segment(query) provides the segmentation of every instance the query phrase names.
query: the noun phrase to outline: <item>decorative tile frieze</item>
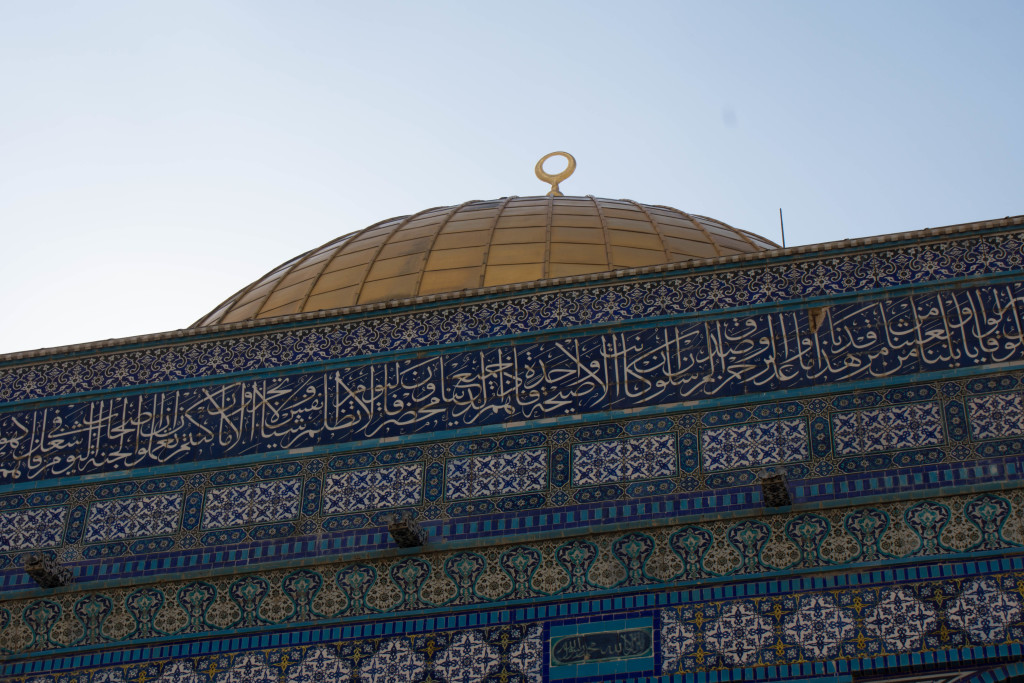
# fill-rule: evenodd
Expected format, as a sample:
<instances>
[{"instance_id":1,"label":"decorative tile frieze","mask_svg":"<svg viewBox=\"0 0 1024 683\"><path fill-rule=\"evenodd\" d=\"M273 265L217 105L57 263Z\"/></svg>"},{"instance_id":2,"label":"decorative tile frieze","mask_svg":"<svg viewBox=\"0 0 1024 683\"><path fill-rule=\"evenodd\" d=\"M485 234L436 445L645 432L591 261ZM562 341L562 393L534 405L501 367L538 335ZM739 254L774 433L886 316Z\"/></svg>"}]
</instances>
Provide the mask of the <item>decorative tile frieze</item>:
<instances>
[{"instance_id":1,"label":"decorative tile frieze","mask_svg":"<svg viewBox=\"0 0 1024 683\"><path fill-rule=\"evenodd\" d=\"M855 254L807 256L798 261L746 267L719 266L712 272L672 274L656 279L575 287L569 290L543 292L509 299L458 305L400 314L385 314L350 322L196 342L185 342L131 351L116 351L87 358L25 364L0 371L0 402L6 402L219 375L226 373L292 366L427 346L435 346L570 327L696 313L736 307L890 288L894 286L1020 270L1024 240L1019 232L948 238L931 242L869 248Z\"/></svg>"},{"instance_id":2,"label":"decorative tile frieze","mask_svg":"<svg viewBox=\"0 0 1024 683\"><path fill-rule=\"evenodd\" d=\"M573 449L572 480L573 486L585 486L610 482L643 480L674 476L677 471L677 456L674 437L669 434L578 444Z\"/></svg>"},{"instance_id":3,"label":"decorative tile frieze","mask_svg":"<svg viewBox=\"0 0 1024 683\"><path fill-rule=\"evenodd\" d=\"M728 592L698 588L634 593L611 600L569 597L556 604L541 602L529 609L482 611L450 617L407 619L379 616L338 629L316 625L264 633L261 638L233 637L212 641L186 637L170 647L119 649L109 642L97 642L75 654L22 663L17 655L3 664L0 673L10 683L123 683L129 681L168 683L306 683L341 680L465 683L505 679L530 683L583 677L601 671L603 680L652 680L659 675L689 682L711 679L724 670L741 668L745 680L776 680L780 670L805 681L829 667L841 671L855 670L873 680L908 680L908 661L928 663L928 681L967 680L962 676L941 673L950 662L979 671L983 657L987 666L1021 660L1024 575L1002 561L988 567L965 563L907 568L897 582L890 573L875 572L756 583L738 583ZM79 646L90 643L91 634L115 621L111 604L80 602L73 612ZM44 598L32 603L33 628L17 640L62 638L60 605Z\"/></svg>"},{"instance_id":4,"label":"decorative tile frieze","mask_svg":"<svg viewBox=\"0 0 1024 683\"><path fill-rule=\"evenodd\" d=\"M813 333L807 311L760 313L730 318L500 346L472 351L437 352L421 358L367 362L338 369L70 403L0 413L0 481L28 480L359 442L367 440L591 414L873 379L886 380L949 367L948 348L962 349L961 368L1024 359L1024 333L1017 328L1024 315L1024 282L833 305ZM933 443L934 416L923 407L850 416L853 425L837 422L843 454L881 447L864 442L865 428L877 428L886 447L902 448L911 443ZM970 307L983 311L986 325L941 326L942 316ZM776 337L794 340L790 344L774 343ZM909 424L919 422L924 431L917 433ZM892 334L877 335L879 328L891 328ZM44 448L46 457L31 457Z\"/></svg>"},{"instance_id":5,"label":"decorative tile frieze","mask_svg":"<svg viewBox=\"0 0 1024 683\"><path fill-rule=\"evenodd\" d=\"M106 666L76 672L72 680L61 674L33 674L26 677L3 678L12 683L102 683L126 683L140 681L155 683L339 683L357 680L363 683L416 683L424 681L439 683L475 683L487 680L504 680L522 683L543 683L543 631L539 625L517 624L485 628L434 631L427 635L350 638L299 646L227 651L209 658L177 657L164 661L149 654L140 664L138 657L128 666Z\"/></svg>"},{"instance_id":6,"label":"decorative tile frieze","mask_svg":"<svg viewBox=\"0 0 1024 683\"><path fill-rule=\"evenodd\" d=\"M4 601L8 621L0 627L0 645L7 643L14 652L24 656L50 647L71 647L82 637L75 629L54 629L40 614L75 615L80 603L100 612L96 618L107 645L144 638L158 625L164 635L184 638L228 633L245 625L285 626L289 623L459 608L507 605L507 601L549 596L563 598L698 582L702 588L747 578L858 570L865 567L911 566L979 551L1024 557L1024 530L1018 510L1024 510L1024 488L1006 492L882 503L878 505L731 519L713 519L654 527L642 531L612 532L511 543L493 542L470 549L421 551L418 555L399 555L226 575L207 579L170 578L140 587L132 581L120 586L88 586L78 592L49 596L44 611L37 596ZM812 628L816 618L844 629L842 615L817 614L829 605L810 603L792 607L796 614L786 628L796 633ZM711 637L719 651L726 652L744 618L744 609L713 615L717 622ZM105 621L115 605L125 607L134 617ZM992 608L1014 613L1015 606L995 594ZM872 627L883 638L887 611ZM831 653L828 642L816 642L817 652ZM965 621L973 618L967 606L959 611ZM909 602L897 595L891 603ZM745 641L744 652L757 644ZM31 633L45 633L32 641Z\"/></svg>"},{"instance_id":7,"label":"decorative tile frieze","mask_svg":"<svg viewBox=\"0 0 1024 683\"><path fill-rule=\"evenodd\" d=\"M810 456L808 443L806 419L793 419L758 422L705 430L701 431L701 449L702 465L706 471L730 470L742 467L752 467L807 460Z\"/></svg>"},{"instance_id":8,"label":"decorative tile frieze","mask_svg":"<svg viewBox=\"0 0 1024 683\"><path fill-rule=\"evenodd\" d=\"M301 497L300 492L301 480L296 478L281 480L273 480L250 485L228 486L207 490L203 506L203 519L202 528L209 529L233 527L256 523L290 520L298 516Z\"/></svg>"},{"instance_id":9,"label":"decorative tile frieze","mask_svg":"<svg viewBox=\"0 0 1024 683\"><path fill-rule=\"evenodd\" d=\"M978 440L1024 436L1024 402L1019 391L970 397L967 401L972 437Z\"/></svg>"},{"instance_id":10,"label":"decorative tile frieze","mask_svg":"<svg viewBox=\"0 0 1024 683\"><path fill-rule=\"evenodd\" d=\"M6 552L38 548L46 548L60 545L68 507L61 506L0 513L0 552Z\"/></svg>"},{"instance_id":11,"label":"decorative tile frieze","mask_svg":"<svg viewBox=\"0 0 1024 683\"><path fill-rule=\"evenodd\" d=\"M423 484L423 464L410 464L391 467L384 467L349 471L327 475L323 496L323 511L327 514L338 514L356 511L417 505L421 501Z\"/></svg>"},{"instance_id":12,"label":"decorative tile frieze","mask_svg":"<svg viewBox=\"0 0 1024 683\"><path fill-rule=\"evenodd\" d=\"M832 420L836 454L841 455L851 455L938 445L944 443L944 432L939 404L935 402L924 402L884 408L842 412L833 415Z\"/></svg>"},{"instance_id":13,"label":"decorative tile frieze","mask_svg":"<svg viewBox=\"0 0 1024 683\"><path fill-rule=\"evenodd\" d=\"M181 493L156 495L98 501L90 507L84 538L85 542L96 542L162 535L177 532L180 520L183 498Z\"/></svg>"},{"instance_id":14,"label":"decorative tile frieze","mask_svg":"<svg viewBox=\"0 0 1024 683\"><path fill-rule=\"evenodd\" d=\"M990 577L951 581L919 581L825 592L803 591L767 598L702 601L664 609L661 614L662 675L667 675L736 666L773 666L802 661L825 661L868 659L898 661L893 655L933 652L1001 643L1023 632L1018 623L1022 613L1020 576L1008 573Z\"/></svg>"},{"instance_id":15,"label":"decorative tile frieze","mask_svg":"<svg viewBox=\"0 0 1024 683\"><path fill-rule=\"evenodd\" d=\"M528 450L448 459L445 468L446 500L459 500L512 494L544 490L547 486L547 449L532 449Z\"/></svg>"},{"instance_id":16,"label":"decorative tile frieze","mask_svg":"<svg viewBox=\"0 0 1024 683\"><path fill-rule=\"evenodd\" d=\"M143 520L124 520L125 529L118 531L119 500L156 495L177 495L187 479L163 473L153 477L51 489L39 487L0 497L0 510L7 512L64 504L73 499L66 519L55 521L49 537L60 537L61 558L69 562L173 551L191 566L199 546L247 547L256 541L317 533L321 530L345 535L346 548L358 529L384 524L372 510L415 506L418 516L442 524L490 514L513 517L529 509L571 513L574 505L655 497L673 509L701 491L723 489L739 491L747 506L758 505L742 491L755 485L757 461L727 460L710 450L710 436L744 436L748 440L734 442L734 455L743 454L743 447L771 461L772 438L801 433L800 422L805 423L810 456L784 462L789 479L801 487L805 479L819 501L868 495L868 489L856 489L846 476L892 469L925 477L927 487L957 482L958 463L984 459L995 478L974 474L964 480L979 483L1013 479L1012 469L1024 450L1012 419L992 423L984 440L972 440L967 406L976 398L1019 393L1023 372L978 376L962 380L903 385L888 390L815 395L782 402L741 404L724 409L694 410L629 420L593 422L569 431L559 427L405 446L305 456L242 467L237 466L190 474L187 481L193 492L183 496L180 525L168 532L166 522L147 527ZM940 413L948 430L948 444L859 455L833 452L833 417L865 410L894 412L908 406L940 402ZM207 490L298 477L302 472L301 503L295 523L274 521L245 523L191 539L190 533L203 527L203 503ZM370 486L362 501L350 483L347 502L325 502L324 487L329 478L337 484L330 497L361 475ZM0 551L0 584L5 589L19 584L9 576L20 550ZM644 449L670 436L673 443L663 442L662 469L645 462ZM482 456L475 474L490 473L468 490L457 477L474 473L472 457ZM396 479L382 473L368 474L377 467L423 467ZM524 479L509 468L508 453L517 453L531 474ZM87 532L89 508L102 502L97 511L112 511ZM406 491L392 495L374 489L374 477ZM641 439L640 456L630 455L629 444L614 444L619 439ZM541 471L542 456L534 451L550 452L547 473ZM443 500L487 489L493 494ZM580 449L593 460L589 466L574 455ZM673 466L669 453L678 446L679 463ZM446 461L452 463L450 484L445 483ZM637 479L595 480L629 475ZM724 463L743 463L732 469L723 469ZM757 438L768 428L767 444ZM293 514L290 502L282 514ZM771 434L775 422L783 429Z\"/></svg>"}]
</instances>

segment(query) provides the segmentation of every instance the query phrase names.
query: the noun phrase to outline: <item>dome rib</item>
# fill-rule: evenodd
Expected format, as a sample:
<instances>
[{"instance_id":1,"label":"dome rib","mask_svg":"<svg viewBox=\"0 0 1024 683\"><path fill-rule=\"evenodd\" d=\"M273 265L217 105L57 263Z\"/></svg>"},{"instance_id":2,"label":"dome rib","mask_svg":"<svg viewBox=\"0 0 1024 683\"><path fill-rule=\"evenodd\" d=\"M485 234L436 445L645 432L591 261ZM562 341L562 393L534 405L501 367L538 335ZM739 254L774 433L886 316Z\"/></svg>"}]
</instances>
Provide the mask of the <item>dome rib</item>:
<instances>
[{"instance_id":1,"label":"dome rib","mask_svg":"<svg viewBox=\"0 0 1024 683\"><path fill-rule=\"evenodd\" d=\"M613 261L609 236L608 223L600 204L596 197L592 195L586 195L593 203L600 221L604 237L605 258L609 271Z\"/></svg>"},{"instance_id":2,"label":"dome rib","mask_svg":"<svg viewBox=\"0 0 1024 683\"><path fill-rule=\"evenodd\" d=\"M269 318L469 290L762 251L778 247L774 243L748 231L738 230L718 220L690 214L671 207L595 197L509 197L487 201L472 201L449 207L434 207L410 215L388 219L330 241L278 266L225 300L192 327Z\"/></svg>"},{"instance_id":3,"label":"dome rib","mask_svg":"<svg viewBox=\"0 0 1024 683\"><path fill-rule=\"evenodd\" d=\"M701 231L702 231L713 248L717 256L722 256L721 249L711 234L704 225L691 214L676 208L664 205L657 205L661 208L663 208L678 212L688 217L691 222Z\"/></svg>"},{"instance_id":4,"label":"dome rib","mask_svg":"<svg viewBox=\"0 0 1024 683\"><path fill-rule=\"evenodd\" d=\"M543 278L550 278L550 259L552 238L554 206L555 198L553 195L548 197L547 208L547 213L545 229L545 235L543 269Z\"/></svg>"},{"instance_id":5,"label":"dome rib","mask_svg":"<svg viewBox=\"0 0 1024 683\"><path fill-rule=\"evenodd\" d=\"M321 247L317 251L324 249L334 243L338 243L326 260L329 265L342 249L350 243L373 228L383 223L383 221L372 225L363 229L330 241ZM300 310L304 310L310 298L324 275L327 271L325 267L312 280L311 284L299 307Z\"/></svg>"},{"instance_id":6,"label":"dome rib","mask_svg":"<svg viewBox=\"0 0 1024 683\"><path fill-rule=\"evenodd\" d=\"M378 245L372 258L369 260L367 269L360 283L355 298L358 303L368 281L368 277L373 270L373 266L377 263L380 255L396 234L416 218L433 210L438 207L432 207L414 214L410 214L393 227L384 240Z\"/></svg>"},{"instance_id":7,"label":"dome rib","mask_svg":"<svg viewBox=\"0 0 1024 683\"><path fill-rule=\"evenodd\" d=\"M437 242L438 237L455 214L466 206L477 203L477 200L470 200L459 205L452 207L443 220L439 224L431 239L430 244L427 250L425 259L428 260ZM425 262L423 267L418 273L415 287L415 291L419 292L421 288L424 276L427 271Z\"/></svg>"},{"instance_id":8,"label":"dome rib","mask_svg":"<svg viewBox=\"0 0 1024 683\"><path fill-rule=\"evenodd\" d=\"M657 220L643 205L633 200L626 199L625 201L637 207L654 227L662 246L667 263L672 261L672 255L666 243Z\"/></svg>"},{"instance_id":9,"label":"dome rib","mask_svg":"<svg viewBox=\"0 0 1024 683\"><path fill-rule=\"evenodd\" d=\"M484 287L485 275L487 268L488 260L493 242L495 232L505 209L512 200L519 198L513 195L505 198L497 210L493 221L491 225L486 244L486 248L483 255L481 268L478 280L478 287Z\"/></svg>"}]
</instances>

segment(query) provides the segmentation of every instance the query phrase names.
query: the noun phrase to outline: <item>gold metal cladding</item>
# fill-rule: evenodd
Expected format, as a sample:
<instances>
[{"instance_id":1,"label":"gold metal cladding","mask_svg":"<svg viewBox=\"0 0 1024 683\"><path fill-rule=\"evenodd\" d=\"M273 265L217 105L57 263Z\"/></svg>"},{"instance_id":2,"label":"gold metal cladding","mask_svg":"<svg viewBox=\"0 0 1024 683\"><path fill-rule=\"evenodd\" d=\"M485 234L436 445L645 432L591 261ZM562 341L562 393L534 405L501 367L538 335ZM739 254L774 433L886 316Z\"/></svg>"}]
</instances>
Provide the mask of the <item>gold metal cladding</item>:
<instances>
[{"instance_id":1,"label":"gold metal cladding","mask_svg":"<svg viewBox=\"0 0 1024 683\"><path fill-rule=\"evenodd\" d=\"M535 167L535 174L542 181L551 184L551 189L546 196L559 197L565 196L559 190L559 184L571 176L576 168L576 160L572 155L561 151L557 151L548 154L541 158L537 163ZM555 156L560 156L565 158L568 163L566 169L556 174L550 174L544 171L543 166L546 161Z\"/></svg>"},{"instance_id":2,"label":"gold metal cladding","mask_svg":"<svg viewBox=\"0 0 1024 683\"><path fill-rule=\"evenodd\" d=\"M597 197L552 196L511 197L429 209L413 215L383 221L294 258L238 292L197 323L196 327L261 319L489 287L605 272L612 270L735 255L776 248L772 242L704 216L691 215L673 208ZM571 166L553 179L557 181L571 172Z\"/></svg>"}]
</instances>

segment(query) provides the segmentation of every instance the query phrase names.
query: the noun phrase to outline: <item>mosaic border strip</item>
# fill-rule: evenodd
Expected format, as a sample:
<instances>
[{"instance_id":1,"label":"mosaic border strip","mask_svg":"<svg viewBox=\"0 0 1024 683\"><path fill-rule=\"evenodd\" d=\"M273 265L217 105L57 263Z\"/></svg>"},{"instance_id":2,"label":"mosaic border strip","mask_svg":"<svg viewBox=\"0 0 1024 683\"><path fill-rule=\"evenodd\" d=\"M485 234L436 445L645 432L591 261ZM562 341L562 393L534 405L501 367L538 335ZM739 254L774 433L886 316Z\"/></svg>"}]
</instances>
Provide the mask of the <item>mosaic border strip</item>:
<instances>
[{"instance_id":1,"label":"mosaic border strip","mask_svg":"<svg viewBox=\"0 0 1024 683\"><path fill-rule=\"evenodd\" d=\"M553 419L773 391L803 389L863 380L888 380L930 371L947 371L953 362L962 370L1024 360L1024 280L1014 283L850 303L824 308L824 319L813 331L809 311L770 313L496 347L367 364L289 376L240 381L222 385L190 387L9 411L0 415L0 478L11 482L112 471L304 448L323 448L372 439L429 434L543 419Z\"/></svg>"},{"instance_id":2,"label":"mosaic border strip","mask_svg":"<svg viewBox=\"0 0 1024 683\"><path fill-rule=\"evenodd\" d=\"M726 581L755 576L790 576L799 572L844 571L983 553L1024 554L1024 488L1008 491L827 510L663 526L641 530L469 549L395 556L305 567L92 589L7 600L0 608L0 648L11 658L49 649L102 647L139 641L181 639L295 624L342 623L401 613L432 614L466 606L505 607L593 595L616 594L635 589L698 584L707 590Z\"/></svg>"},{"instance_id":3,"label":"mosaic border strip","mask_svg":"<svg viewBox=\"0 0 1024 683\"><path fill-rule=\"evenodd\" d=\"M911 284L1019 271L1024 261L1024 241L1018 232L977 235L895 246L865 247L855 255L801 255L804 260L765 265L735 267L724 264L709 272L659 275L657 279L567 288L506 299L459 305L280 332L273 331L199 342L162 342L160 346L52 362L42 360L0 369L0 403L243 372L293 366L395 351L532 333L558 328L606 324L885 289Z\"/></svg>"},{"instance_id":4,"label":"mosaic border strip","mask_svg":"<svg viewBox=\"0 0 1024 683\"><path fill-rule=\"evenodd\" d=\"M655 635L654 666L644 671L649 677L686 669L673 680L692 681L772 680L825 673L819 668L825 661L834 662L836 673L891 674L916 668L981 667L1018 660L1022 653L1021 595L1024 590L1024 562L1020 559L911 567L901 571L835 575L821 578L735 584L710 590L668 591L609 598L574 600L558 605L375 623L360 626L319 628L216 640L193 640L186 643L35 660L4 665L3 673L14 683L70 683L58 670L75 669L76 683L95 683L164 676L159 682L208 681L300 681L313 663L337 665L325 652L349 663L349 673L380 652L420 653L422 660L410 681L425 676L437 652L450 652L456 635L476 633L458 640L461 649L495 665L514 664L530 683L553 680L549 669L551 632L575 624L584 632L651 621ZM491 656L479 643L497 644L504 632L506 646ZM622 670L599 680L631 680L638 674ZM590 666L576 671L581 681L598 680ZM442 658L440 679L454 682L453 672L473 669L445 669ZM822 632L813 627L819 616L838 628ZM992 616L978 622L970 616L983 610ZM367 648L352 661L356 646ZM374 680L372 664L364 676Z\"/></svg>"},{"instance_id":5,"label":"mosaic border strip","mask_svg":"<svg viewBox=\"0 0 1024 683\"><path fill-rule=\"evenodd\" d=\"M719 470L720 444L710 456L702 450L703 435L730 430L742 436L737 443L746 458L746 444L773 421L801 420L811 426L802 437L810 458L786 465L798 502L839 501L878 492L1018 480L1024 439L996 438L1007 421L1005 407L1024 396L1024 372L816 397L581 426L571 430L558 428L337 455L327 455L254 466L53 489L34 488L0 497L0 517L8 531L0 542L0 576L6 589L25 584L16 567L25 551L53 549L64 563L81 563L80 576L93 575L88 568L130 554L133 562L107 576L151 565L150 557L169 569L194 565L199 555L240 557L239 562L276 561L282 542L296 557L326 546L344 553L389 547L387 536L381 533L382 516L397 508L421 519L434 537L455 540L564 529L599 521L604 508L626 518L655 514L685 514L697 504L709 511L729 512L756 507L756 467L778 461L768 448L765 462L744 461L739 469ZM837 453L832 426L854 414L883 415L898 435L920 423L920 406L931 406L926 414L942 416L942 445L920 448L913 436L889 452ZM446 465L468 460L483 464L490 497L467 499L448 485ZM645 473L666 475L640 481L623 474L613 482L614 470L596 466L609 458L618 463L641 452L631 444L641 444L663 471ZM573 487L570 474L579 463L571 458L582 447L597 449L598 459L583 464L606 472L602 480ZM151 508L160 504L164 507L126 519L96 512L97 508ZM244 511L215 502L234 491L243 493ZM364 489L371 476L375 495L345 506L353 491ZM988 462L977 475L967 463ZM310 541L317 533L327 533L330 541ZM542 452L546 470L536 472ZM508 466L520 458L525 470ZM986 440L972 441L980 428ZM536 488L542 479L549 483L543 491ZM793 446L790 440L769 445ZM892 419L906 412L903 423Z\"/></svg>"}]
</instances>

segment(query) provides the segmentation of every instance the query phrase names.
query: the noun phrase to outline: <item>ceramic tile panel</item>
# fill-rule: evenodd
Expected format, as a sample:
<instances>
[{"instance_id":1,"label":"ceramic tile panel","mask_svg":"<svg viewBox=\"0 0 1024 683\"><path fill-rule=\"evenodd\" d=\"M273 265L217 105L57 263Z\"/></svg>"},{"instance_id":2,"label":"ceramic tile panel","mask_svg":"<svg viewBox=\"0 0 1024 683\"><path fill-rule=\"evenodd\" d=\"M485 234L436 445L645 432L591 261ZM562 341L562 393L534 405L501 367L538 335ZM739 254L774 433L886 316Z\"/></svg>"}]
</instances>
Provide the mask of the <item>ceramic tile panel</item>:
<instances>
[{"instance_id":1,"label":"ceramic tile panel","mask_svg":"<svg viewBox=\"0 0 1024 683\"><path fill-rule=\"evenodd\" d=\"M96 542L162 535L177 532L180 520L183 498L180 493L145 496L130 498L99 501L91 505L84 537L85 542Z\"/></svg>"},{"instance_id":2,"label":"ceramic tile panel","mask_svg":"<svg viewBox=\"0 0 1024 683\"><path fill-rule=\"evenodd\" d=\"M573 448L572 480L573 486L584 486L609 482L642 480L673 476L677 470L677 455L674 437L666 434L635 438L579 444Z\"/></svg>"},{"instance_id":3,"label":"ceramic tile panel","mask_svg":"<svg viewBox=\"0 0 1024 683\"><path fill-rule=\"evenodd\" d=\"M449 459L446 463L446 500L457 500L495 496L543 490L547 487L548 462L546 449L527 450Z\"/></svg>"},{"instance_id":4,"label":"ceramic tile panel","mask_svg":"<svg viewBox=\"0 0 1024 683\"><path fill-rule=\"evenodd\" d=\"M729 470L744 467L752 467L807 460L810 456L806 420L799 418L753 423L702 430L701 435L701 456L703 468L707 471Z\"/></svg>"},{"instance_id":5,"label":"ceramic tile panel","mask_svg":"<svg viewBox=\"0 0 1024 683\"><path fill-rule=\"evenodd\" d=\"M211 641L187 636L168 648L145 644L120 650L98 636L111 618L110 605L83 602L73 611L78 622L76 655L36 659L6 658L0 672L11 683L126 683L133 680L166 683L306 683L341 680L465 683L502 679L532 683L559 680L650 681L662 676L687 683L714 680L731 669L741 676L725 680L812 680L827 667L842 672L855 671L872 680L932 681L1013 680L1012 676L971 674L1020 663L1024 576L1007 561L995 561L989 567L960 563L905 568L899 575L877 572L738 583L729 591L700 586L629 594L615 599L570 597L524 609L480 610L470 614L410 619L376 615L342 628L307 624L261 637L229 637ZM33 629L3 643L14 646L23 640L67 637L58 626L56 604L42 597L32 605ZM149 617L143 612L137 623L146 629Z\"/></svg>"},{"instance_id":6,"label":"ceramic tile panel","mask_svg":"<svg viewBox=\"0 0 1024 683\"><path fill-rule=\"evenodd\" d=\"M0 512L51 507L73 498L59 546L64 560L102 565L111 558L134 556L150 571L166 553L189 568L211 567L206 548L237 548L253 557L262 557L260 548L276 539L310 538L326 530L344 548L378 549L386 546L388 538L362 532L384 523L373 510L415 506L417 514L439 525L447 536L466 539L497 536L512 524L544 527L555 514L574 512L579 506L598 505L601 516L620 509L648 515L652 509L685 511L707 492L716 492L703 503L711 511L724 506L755 507L756 466L776 460L771 451L779 439L794 437L791 453L803 457L784 462L801 496L820 502L857 498L872 490L894 493L917 487L988 485L1009 480L1024 455L1024 446L1007 441L972 440L967 408L976 398L1017 393L1024 377L1020 371L895 386L884 391L824 392L782 401L744 403L723 409L693 409L631 419L589 421L569 430L558 425L416 444L388 444L372 449L306 454L296 459L276 459L257 466L211 468L183 476L171 473L58 488L35 487L29 492L0 496ZM847 418L859 410L892 412L923 403L938 404L949 434L941 446L854 455L834 452L833 417ZM258 515L216 533L194 534L203 527L204 492L230 485L254 485L296 477L302 474L299 514L285 522ZM171 493L184 496L180 525L174 528L126 518L119 531L117 517L127 503L110 502ZM645 460L646 446L630 456L629 446L658 444L669 450L679 448L678 463L658 469ZM21 586L16 549L0 553L0 591ZM348 501L339 503L338 491L360 476L369 487L362 502L351 485ZM761 460L724 457L721 447L732 443L733 455L757 454ZM89 508L108 512L101 531L97 521L89 522ZM407 489L397 496L375 489L375 482ZM404 477L389 477L385 468L415 466ZM297 559L308 554L303 545L290 545L288 553ZM795 437L806 432L809 458ZM105 570L125 574L123 566L106 562ZM290 496L282 514L292 515L294 498ZM986 463L983 470L965 467L970 461ZM628 508L631 501L647 500L643 507ZM912 475L927 483L913 484L905 478ZM623 439L640 439L623 444L610 443ZM515 470L513 460L529 467ZM192 493L179 494L186 485Z\"/></svg>"},{"instance_id":7,"label":"ceramic tile panel","mask_svg":"<svg viewBox=\"0 0 1024 683\"><path fill-rule=\"evenodd\" d=\"M1019 392L1010 392L970 397L967 402L970 419L972 437L978 440L1024 436L1024 403Z\"/></svg>"},{"instance_id":8,"label":"ceramic tile panel","mask_svg":"<svg viewBox=\"0 0 1024 683\"><path fill-rule=\"evenodd\" d=\"M60 544L67 513L67 507L49 507L0 513L0 551L10 551L52 547Z\"/></svg>"},{"instance_id":9,"label":"ceramic tile panel","mask_svg":"<svg viewBox=\"0 0 1024 683\"><path fill-rule=\"evenodd\" d=\"M423 483L423 464L409 464L397 466L354 470L327 475L323 496L323 511L328 514L335 514L356 511L407 506L419 503L421 499Z\"/></svg>"},{"instance_id":10,"label":"ceramic tile panel","mask_svg":"<svg viewBox=\"0 0 1024 683\"><path fill-rule=\"evenodd\" d=\"M838 413L832 416L836 453L842 455L850 455L937 445L944 443L944 432L939 403L925 402L885 408L853 411Z\"/></svg>"},{"instance_id":11,"label":"ceramic tile panel","mask_svg":"<svg viewBox=\"0 0 1024 683\"><path fill-rule=\"evenodd\" d=\"M301 480L296 478L282 480L270 481L250 485L228 486L210 489L206 492L203 510L203 528L208 529L233 527L256 523L288 520L297 517L299 512Z\"/></svg>"}]
</instances>

